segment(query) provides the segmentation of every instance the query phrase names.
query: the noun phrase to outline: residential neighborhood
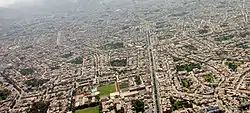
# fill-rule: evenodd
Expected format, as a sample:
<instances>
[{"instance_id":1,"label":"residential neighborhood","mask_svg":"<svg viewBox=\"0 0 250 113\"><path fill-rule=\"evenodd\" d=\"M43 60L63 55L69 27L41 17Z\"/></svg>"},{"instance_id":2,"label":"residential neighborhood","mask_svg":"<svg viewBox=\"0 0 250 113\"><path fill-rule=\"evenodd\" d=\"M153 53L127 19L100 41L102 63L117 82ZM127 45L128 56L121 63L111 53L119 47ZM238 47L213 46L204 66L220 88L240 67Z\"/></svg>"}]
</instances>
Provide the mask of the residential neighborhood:
<instances>
[{"instance_id":1,"label":"residential neighborhood","mask_svg":"<svg viewBox=\"0 0 250 113\"><path fill-rule=\"evenodd\" d=\"M250 0L244 0L90 0L42 0L38 3L28 6L13 6L9 8L0 8L0 113L250 113L250 107Z\"/></svg>"}]
</instances>

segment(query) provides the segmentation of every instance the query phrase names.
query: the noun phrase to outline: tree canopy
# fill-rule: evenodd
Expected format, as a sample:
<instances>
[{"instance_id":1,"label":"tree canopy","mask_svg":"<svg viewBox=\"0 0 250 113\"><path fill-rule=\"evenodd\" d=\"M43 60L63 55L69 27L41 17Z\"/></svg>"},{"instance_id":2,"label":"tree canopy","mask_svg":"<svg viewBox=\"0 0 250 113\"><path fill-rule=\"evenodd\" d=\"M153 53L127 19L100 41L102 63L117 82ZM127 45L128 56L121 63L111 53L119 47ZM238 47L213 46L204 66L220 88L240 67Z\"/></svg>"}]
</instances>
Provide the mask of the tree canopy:
<instances>
[{"instance_id":1,"label":"tree canopy","mask_svg":"<svg viewBox=\"0 0 250 113\"><path fill-rule=\"evenodd\" d=\"M120 67L128 65L127 64L127 59L122 59L120 60L114 60L110 62L111 66L113 66Z\"/></svg>"},{"instance_id":2,"label":"tree canopy","mask_svg":"<svg viewBox=\"0 0 250 113\"><path fill-rule=\"evenodd\" d=\"M133 102L133 106L136 112L137 113L141 112L144 113L145 109L144 108L144 102L140 101L141 100L137 100Z\"/></svg>"},{"instance_id":3,"label":"tree canopy","mask_svg":"<svg viewBox=\"0 0 250 113\"><path fill-rule=\"evenodd\" d=\"M33 103L31 107L28 112L29 113L47 113L47 111L49 106L49 102L40 101L38 102Z\"/></svg>"},{"instance_id":4,"label":"tree canopy","mask_svg":"<svg viewBox=\"0 0 250 113\"><path fill-rule=\"evenodd\" d=\"M1 87L0 92L0 101L3 100L7 99L7 98L11 93L12 92L7 89L2 89Z\"/></svg>"},{"instance_id":5,"label":"tree canopy","mask_svg":"<svg viewBox=\"0 0 250 113\"><path fill-rule=\"evenodd\" d=\"M34 73L34 70L30 68L26 68L28 69L21 69L20 72L22 75L28 75Z\"/></svg>"}]
</instances>

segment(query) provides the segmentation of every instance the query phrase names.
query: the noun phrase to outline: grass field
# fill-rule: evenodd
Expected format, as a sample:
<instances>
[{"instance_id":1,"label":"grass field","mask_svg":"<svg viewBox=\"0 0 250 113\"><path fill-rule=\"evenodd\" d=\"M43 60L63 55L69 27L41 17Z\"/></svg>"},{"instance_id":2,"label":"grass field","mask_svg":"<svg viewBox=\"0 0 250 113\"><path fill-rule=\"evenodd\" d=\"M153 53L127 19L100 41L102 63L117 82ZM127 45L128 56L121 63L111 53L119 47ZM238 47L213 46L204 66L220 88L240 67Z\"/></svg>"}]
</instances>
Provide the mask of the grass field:
<instances>
[{"instance_id":1,"label":"grass field","mask_svg":"<svg viewBox=\"0 0 250 113\"><path fill-rule=\"evenodd\" d=\"M91 107L80 110L75 111L75 113L99 113L99 106L95 106L97 107Z\"/></svg>"},{"instance_id":2,"label":"grass field","mask_svg":"<svg viewBox=\"0 0 250 113\"><path fill-rule=\"evenodd\" d=\"M99 86L98 89L100 92L100 98L106 97L110 95L110 93L116 92L116 89L114 84L107 84L105 85Z\"/></svg>"}]
</instances>

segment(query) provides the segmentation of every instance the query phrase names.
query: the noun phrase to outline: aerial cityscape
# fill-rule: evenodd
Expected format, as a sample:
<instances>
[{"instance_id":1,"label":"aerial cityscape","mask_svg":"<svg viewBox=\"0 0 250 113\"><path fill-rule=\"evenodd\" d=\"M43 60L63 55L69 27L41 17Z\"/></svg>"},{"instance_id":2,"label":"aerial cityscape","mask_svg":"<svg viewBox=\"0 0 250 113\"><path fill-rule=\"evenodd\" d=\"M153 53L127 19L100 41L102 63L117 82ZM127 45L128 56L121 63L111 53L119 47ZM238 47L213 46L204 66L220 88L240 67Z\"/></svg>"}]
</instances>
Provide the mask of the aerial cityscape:
<instances>
[{"instance_id":1,"label":"aerial cityscape","mask_svg":"<svg viewBox=\"0 0 250 113\"><path fill-rule=\"evenodd\" d=\"M250 11L250 0L36 0L20 5L11 5L7 7L0 7L0 113L250 113Z\"/></svg>"}]
</instances>

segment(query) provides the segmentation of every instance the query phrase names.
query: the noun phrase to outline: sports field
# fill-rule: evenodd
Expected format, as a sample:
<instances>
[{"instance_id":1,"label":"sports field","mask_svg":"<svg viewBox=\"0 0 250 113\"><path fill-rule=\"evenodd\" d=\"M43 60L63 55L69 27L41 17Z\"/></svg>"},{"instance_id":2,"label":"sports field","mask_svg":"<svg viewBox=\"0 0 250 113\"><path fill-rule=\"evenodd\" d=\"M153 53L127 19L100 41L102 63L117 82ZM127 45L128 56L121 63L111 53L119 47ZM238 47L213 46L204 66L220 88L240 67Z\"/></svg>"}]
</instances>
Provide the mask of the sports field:
<instances>
[{"instance_id":1,"label":"sports field","mask_svg":"<svg viewBox=\"0 0 250 113\"><path fill-rule=\"evenodd\" d=\"M99 106L95 106L97 107L91 107L80 110L75 111L75 113L99 113Z\"/></svg>"},{"instance_id":2,"label":"sports field","mask_svg":"<svg viewBox=\"0 0 250 113\"><path fill-rule=\"evenodd\" d=\"M111 94L110 93L116 92L116 89L114 84L105 84L107 85L103 85L98 87L98 91L100 91L100 98L107 97Z\"/></svg>"}]
</instances>

